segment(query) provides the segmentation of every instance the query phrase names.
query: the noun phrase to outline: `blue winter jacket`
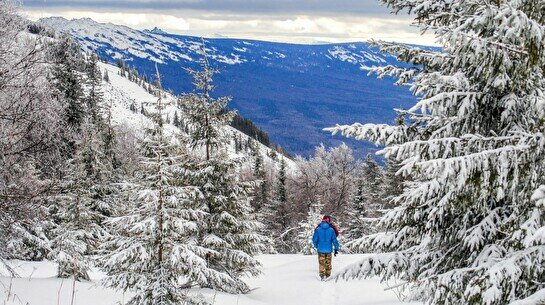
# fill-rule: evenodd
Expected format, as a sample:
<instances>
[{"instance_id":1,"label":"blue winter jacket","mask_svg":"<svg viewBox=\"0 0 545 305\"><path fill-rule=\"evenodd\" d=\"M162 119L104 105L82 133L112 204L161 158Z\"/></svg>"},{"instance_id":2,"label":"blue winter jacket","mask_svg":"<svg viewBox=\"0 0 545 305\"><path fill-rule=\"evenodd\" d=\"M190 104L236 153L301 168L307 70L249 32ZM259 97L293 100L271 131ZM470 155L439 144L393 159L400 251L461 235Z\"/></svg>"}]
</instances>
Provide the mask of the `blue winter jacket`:
<instances>
[{"instance_id":1,"label":"blue winter jacket","mask_svg":"<svg viewBox=\"0 0 545 305\"><path fill-rule=\"evenodd\" d=\"M339 250L340 248L334 229L330 225L330 224L324 221L315 229L314 234L312 240L315 248L316 248L318 253L332 253L334 245L336 250Z\"/></svg>"}]
</instances>

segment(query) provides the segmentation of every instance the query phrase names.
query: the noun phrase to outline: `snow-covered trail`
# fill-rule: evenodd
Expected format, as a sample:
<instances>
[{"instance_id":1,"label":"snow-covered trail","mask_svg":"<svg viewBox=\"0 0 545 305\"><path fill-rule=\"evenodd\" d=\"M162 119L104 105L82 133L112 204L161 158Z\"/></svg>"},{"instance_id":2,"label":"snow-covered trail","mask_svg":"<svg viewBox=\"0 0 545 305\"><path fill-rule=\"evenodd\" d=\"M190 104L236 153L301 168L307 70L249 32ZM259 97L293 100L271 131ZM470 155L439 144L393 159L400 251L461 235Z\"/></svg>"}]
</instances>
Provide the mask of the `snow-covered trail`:
<instances>
[{"instance_id":1,"label":"snow-covered trail","mask_svg":"<svg viewBox=\"0 0 545 305\"><path fill-rule=\"evenodd\" d=\"M253 289L248 295L231 295L223 293L215 293L210 290L195 290L194 293L202 293L215 304L222 305L398 305L404 304L419 305L421 303L406 303L400 302L392 291L384 291L385 286L375 279L354 281L332 281L320 282L317 275L317 260L316 256L292 255L264 255L259 257L263 265L263 274L256 278L249 279L248 282ZM72 291L72 280L63 280L55 278L55 265L50 262L12 262L22 278L13 279L0 276L0 304L11 305L66 305L71 304ZM123 304L130 296L99 286L98 281L103 275L99 272L93 272L91 282L77 282L75 286L75 298L74 305L106 305ZM333 272L358 260L362 256L354 255L340 255L333 260ZM9 290L9 299L6 303L8 295Z\"/></svg>"},{"instance_id":2,"label":"snow-covered trail","mask_svg":"<svg viewBox=\"0 0 545 305\"><path fill-rule=\"evenodd\" d=\"M316 256L294 255L264 255L259 258L263 265L263 275L248 282L256 289L249 294L242 296L237 300L236 296L222 296L221 301L216 304L225 305L251 305L255 304L280 305L376 305L421 304L400 302L392 291L384 291L385 286L376 279L352 281L333 281L321 282L318 277L318 260ZM333 258L333 273L348 265L357 262L362 255L340 255Z\"/></svg>"}]
</instances>

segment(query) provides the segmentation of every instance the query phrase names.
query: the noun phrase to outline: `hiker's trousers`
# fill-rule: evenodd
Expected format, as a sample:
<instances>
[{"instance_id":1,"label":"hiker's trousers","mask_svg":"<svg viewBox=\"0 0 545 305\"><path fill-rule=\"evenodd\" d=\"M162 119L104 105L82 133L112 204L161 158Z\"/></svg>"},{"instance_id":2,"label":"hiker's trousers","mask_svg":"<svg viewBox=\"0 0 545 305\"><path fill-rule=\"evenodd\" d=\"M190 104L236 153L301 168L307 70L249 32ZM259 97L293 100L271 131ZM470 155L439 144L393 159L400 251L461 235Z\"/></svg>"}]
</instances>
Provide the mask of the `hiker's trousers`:
<instances>
[{"instance_id":1,"label":"hiker's trousers","mask_svg":"<svg viewBox=\"0 0 545 305\"><path fill-rule=\"evenodd\" d=\"M329 277L331 275L332 263L332 254L330 253L320 253L318 254L319 266L319 272L320 276L325 276Z\"/></svg>"}]
</instances>

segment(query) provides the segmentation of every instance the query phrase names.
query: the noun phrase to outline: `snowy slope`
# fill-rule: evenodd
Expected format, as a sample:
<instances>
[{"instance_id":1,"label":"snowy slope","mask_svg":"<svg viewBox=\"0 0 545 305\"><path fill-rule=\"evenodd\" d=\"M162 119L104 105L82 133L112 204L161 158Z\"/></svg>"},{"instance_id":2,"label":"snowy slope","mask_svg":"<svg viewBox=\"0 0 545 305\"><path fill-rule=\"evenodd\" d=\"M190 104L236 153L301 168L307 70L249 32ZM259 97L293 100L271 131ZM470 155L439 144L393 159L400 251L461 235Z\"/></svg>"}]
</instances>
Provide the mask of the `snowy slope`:
<instances>
[{"instance_id":1,"label":"snowy slope","mask_svg":"<svg viewBox=\"0 0 545 305\"><path fill-rule=\"evenodd\" d=\"M107 57L117 58L130 61L136 58L150 60L157 63L165 63L169 61L176 61L195 62L201 57L198 53L201 43L201 38L188 36L173 35L158 29L140 31L124 26L107 23L99 23L89 18L68 20L61 17L40 18L40 23L61 32L69 34L76 38L85 51L93 51L97 50ZM246 63L259 61L264 63L275 64L279 62L290 63L291 50L282 51L281 46L289 47L290 45L247 40L215 39L205 39L208 45L207 49L213 61L230 65L238 65ZM377 50L369 49L367 44L357 43L350 44L326 45L324 49L316 50L310 54L323 59L328 59L330 64L335 64L335 60L346 62L359 66L382 65L396 61L392 56L378 53ZM303 67L314 63L310 61L304 62L299 56L298 66Z\"/></svg>"},{"instance_id":2,"label":"snowy slope","mask_svg":"<svg viewBox=\"0 0 545 305\"><path fill-rule=\"evenodd\" d=\"M135 113L129 109L130 105L134 103L139 110L142 105L149 114L154 111L154 105L158 98L149 93L142 87L126 78L119 75L120 69L112 65L103 63L99 63L100 70L108 72L110 82L102 82L102 88L105 103L112 107L112 120L115 125L125 125L142 132L145 127L151 127L151 120L139 112ZM168 104L165 110L164 117L172 119L176 110L183 117L183 113L176 106L176 97L171 94L164 92L166 96L162 103ZM269 154L271 149L257 142L264 161L275 164L279 162L270 159ZM245 140L249 137L230 126L226 126L225 132L231 135L235 133L239 135ZM174 137L180 132L178 128L171 124L165 124L167 131ZM234 143L231 144L229 154L234 158L247 157L242 154L236 154L234 150ZM287 164L290 169L295 169L295 163L291 160L286 158Z\"/></svg>"},{"instance_id":3,"label":"snowy slope","mask_svg":"<svg viewBox=\"0 0 545 305\"><path fill-rule=\"evenodd\" d=\"M402 305L420 305L421 303L407 303L399 301L392 290L383 290L388 287L375 279L356 281L336 281L320 282L317 278L317 260L316 256L290 255L264 255L259 258L263 265L263 274L256 278L252 278L247 281L253 289L248 295L231 295L223 293L214 294L211 290L196 290L195 293L201 293L215 304L224 305ZM64 280L55 278L56 271L54 263L48 262L26 262L16 261L12 263L22 277L14 279L0 276L0 301L5 301L8 297L9 290L9 300L1 304L10 305L19 305L23 304L36 305L66 305L71 304L72 287L73 283L69 278ZM125 304L128 295L101 287L98 281L104 276L99 272L92 272L92 282L75 282L75 305L104 305ZM333 262L333 269L337 270L360 259L362 255L339 255Z\"/></svg>"},{"instance_id":4,"label":"snowy slope","mask_svg":"<svg viewBox=\"0 0 545 305\"><path fill-rule=\"evenodd\" d=\"M391 64L402 65L391 56L380 54L376 48L370 48L368 43L355 43L312 45L304 45L233 39L205 39L212 65L222 72L214 78L218 95L233 96L232 107L238 109L242 116L249 118L270 135L272 141L287 149L290 153L308 155L321 143L328 145L336 145L343 141L349 141L353 147L362 148L361 155L371 147L364 143L347 140L339 136L333 137L321 129L340 123L366 122L385 123L393 121L395 114L392 108L403 108L413 104L414 100L408 89L394 86L390 80L382 81L367 75L369 67ZM165 77L164 86L177 94L191 90L191 81L184 68L195 67L199 58L197 51L201 43L201 38L169 34L159 30L139 31L123 26L95 22L90 19L67 20L59 17L43 18L39 22L60 32L69 33L87 50L92 50L113 64L121 58L141 73L150 76L154 73L154 65L158 63Z\"/></svg>"}]
</instances>

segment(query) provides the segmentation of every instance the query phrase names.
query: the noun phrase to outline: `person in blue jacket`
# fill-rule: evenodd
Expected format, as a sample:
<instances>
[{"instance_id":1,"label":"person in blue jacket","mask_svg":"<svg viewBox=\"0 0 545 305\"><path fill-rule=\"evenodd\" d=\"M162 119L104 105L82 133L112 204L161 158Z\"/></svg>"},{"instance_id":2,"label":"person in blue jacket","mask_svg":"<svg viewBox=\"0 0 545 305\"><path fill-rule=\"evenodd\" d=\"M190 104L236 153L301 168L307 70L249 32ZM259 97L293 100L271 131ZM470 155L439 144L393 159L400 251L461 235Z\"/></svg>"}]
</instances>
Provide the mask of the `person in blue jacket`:
<instances>
[{"instance_id":1,"label":"person in blue jacket","mask_svg":"<svg viewBox=\"0 0 545 305\"><path fill-rule=\"evenodd\" d=\"M322 218L322 221L315 230L312 239L314 247L317 249L319 261L319 274L321 279L324 280L328 278L331 274L332 264L331 266L332 256L333 251L336 257L340 248L335 231L331 224L331 218L326 215Z\"/></svg>"}]
</instances>

